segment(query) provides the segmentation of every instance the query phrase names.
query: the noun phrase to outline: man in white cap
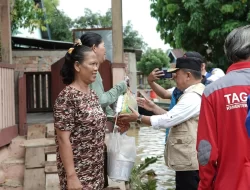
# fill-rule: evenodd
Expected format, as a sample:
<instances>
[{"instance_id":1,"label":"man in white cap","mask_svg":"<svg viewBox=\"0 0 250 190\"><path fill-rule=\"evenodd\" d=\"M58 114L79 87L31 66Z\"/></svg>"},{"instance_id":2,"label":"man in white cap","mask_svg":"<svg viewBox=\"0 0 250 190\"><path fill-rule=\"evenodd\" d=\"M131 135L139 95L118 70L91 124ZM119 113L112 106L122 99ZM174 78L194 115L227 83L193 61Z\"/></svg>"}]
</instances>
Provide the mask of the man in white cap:
<instances>
[{"instance_id":1,"label":"man in white cap","mask_svg":"<svg viewBox=\"0 0 250 190\"><path fill-rule=\"evenodd\" d=\"M208 84L210 84L210 83L215 81L224 76L225 76L225 74L223 70L219 68L214 68L211 73L211 76L207 78Z\"/></svg>"}]
</instances>

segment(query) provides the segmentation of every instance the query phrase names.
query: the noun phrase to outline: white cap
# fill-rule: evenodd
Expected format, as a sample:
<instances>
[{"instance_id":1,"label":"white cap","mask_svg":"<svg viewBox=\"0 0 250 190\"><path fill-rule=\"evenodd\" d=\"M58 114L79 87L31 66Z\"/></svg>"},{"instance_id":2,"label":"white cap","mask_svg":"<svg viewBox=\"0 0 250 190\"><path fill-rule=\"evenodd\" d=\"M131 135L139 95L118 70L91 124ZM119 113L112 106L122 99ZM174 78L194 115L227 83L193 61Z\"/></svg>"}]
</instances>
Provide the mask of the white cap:
<instances>
[{"instance_id":1,"label":"white cap","mask_svg":"<svg viewBox=\"0 0 250 190\"><path fill-rule=\"evenodd\" d=\"M223 70L219 68L214 68L212 71L211 76L207 78L207 80L213 82L224 76L225 76L225 74Z\"/></svg>"}]
</instances>

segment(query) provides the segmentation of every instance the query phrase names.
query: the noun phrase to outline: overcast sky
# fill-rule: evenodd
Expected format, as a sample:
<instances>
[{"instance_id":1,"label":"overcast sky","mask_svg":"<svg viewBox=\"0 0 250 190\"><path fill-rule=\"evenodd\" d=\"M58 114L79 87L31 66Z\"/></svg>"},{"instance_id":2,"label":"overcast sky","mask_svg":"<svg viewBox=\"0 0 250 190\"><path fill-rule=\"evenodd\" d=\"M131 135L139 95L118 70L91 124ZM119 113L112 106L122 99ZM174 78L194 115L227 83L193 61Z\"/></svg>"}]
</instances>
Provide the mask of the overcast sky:
<instances>
[{"instance_id":1,"label":"overcast sky","mask_svg":"<svg viewBox=\"0 0 250 190\"><path fill-rule=\"evenodd\" d=\"M163 41L160 38L160 34L156 32L156 27L157 23L156 19L150 17L150 0L123 0L123 25L125 25L129 19L131 20L134 29L137 30L149 47L154 48L161 48L165 50L169 49L169 45L165 45ZM87 8L91 9L94 12L99 12L103 14L111 7L111 0L60 0L59 9L63 10L68 16L74 19L84 14L84 9Z\"/></svg>"}]
</instances>

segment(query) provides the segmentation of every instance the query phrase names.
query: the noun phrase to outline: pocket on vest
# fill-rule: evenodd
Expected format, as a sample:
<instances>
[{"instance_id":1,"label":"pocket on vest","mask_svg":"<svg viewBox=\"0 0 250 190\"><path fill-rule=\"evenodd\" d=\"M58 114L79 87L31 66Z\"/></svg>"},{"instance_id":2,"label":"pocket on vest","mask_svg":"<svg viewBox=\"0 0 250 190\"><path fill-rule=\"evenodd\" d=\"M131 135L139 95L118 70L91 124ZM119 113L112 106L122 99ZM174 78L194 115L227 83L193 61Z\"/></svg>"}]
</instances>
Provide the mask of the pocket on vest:
<instances>
[{"instance_id":1,"label":"pocket on vest","mask_svg":"<svg viewBox=\"0 0 250 190\"><path fill-rule=\"evenodd\" d=\"M169 144L168 149L169 147L168 154L168 160L170 167L171 167L176 170L180 170L184 169L188 166L191 166L192 164L192 149L190 144L191 144L193 140L191 136L186 136L184 137L170 137L169 140Z\"/></svg>"}]
</instances>

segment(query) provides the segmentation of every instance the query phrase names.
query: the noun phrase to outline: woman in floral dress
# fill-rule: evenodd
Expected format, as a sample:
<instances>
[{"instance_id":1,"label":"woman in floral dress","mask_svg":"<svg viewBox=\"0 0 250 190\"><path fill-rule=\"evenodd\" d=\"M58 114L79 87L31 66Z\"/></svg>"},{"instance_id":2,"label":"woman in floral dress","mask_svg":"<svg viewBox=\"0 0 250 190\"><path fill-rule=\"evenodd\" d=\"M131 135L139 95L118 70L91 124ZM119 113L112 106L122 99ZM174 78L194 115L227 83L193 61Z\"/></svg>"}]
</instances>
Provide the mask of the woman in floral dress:
<instances>
[{"instance_id":1,"label":"woman in floral dress","mask_svg":"<svg viewBox=\"0 0 250 190\"><path fill-rule=\"evenodd\" d=\"M65 62L62 68L61 73L64 83L68 85L61 91L56 100L54 107L54 115L56 135L57 153L57 164L61 190L101 190L104 186L104 178L103 174L104 164L104 158L103 154L104 150L104 142L106 117L98 101L98 98L94 91L89 88L89 84L95 81L98 68L98 62L95 53L89 48L81 45L81 43L77 43L74 48L71 48L65 56Z\"/></svg>"}]
</instances>

